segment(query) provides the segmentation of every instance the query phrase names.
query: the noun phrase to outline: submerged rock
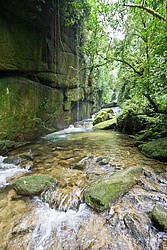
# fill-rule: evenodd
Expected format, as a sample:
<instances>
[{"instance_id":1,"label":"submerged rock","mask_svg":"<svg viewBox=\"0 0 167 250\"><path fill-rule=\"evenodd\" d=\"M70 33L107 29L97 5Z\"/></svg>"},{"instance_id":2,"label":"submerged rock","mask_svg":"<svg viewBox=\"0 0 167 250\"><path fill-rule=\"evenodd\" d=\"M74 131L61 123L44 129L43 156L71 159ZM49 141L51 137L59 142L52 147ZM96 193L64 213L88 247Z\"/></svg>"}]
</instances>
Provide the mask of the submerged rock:
<instances>
[{"instance_id":1,"label":"submerged rock","mask_svg":"<svg viewBox=\"0 0 167 250\"><path fill-rule=\"evenodd\" d=\"M139 149L140 149L142 153L149 157L163 161L167 161L167 137L163 138L160 138L144 144L139 145Z\"/></svg>"},{"instance_id":2,"label":"submerged rock","mask_svg":"<svg viewBox=\"0 0 167 250\"><path fill-rule=\"evenodd\" d=\"M78 246L80 246L76 249L90 249L97 250L104 249L102 250L108 249L112 249L112 239L110 231L108 227L106 227L105 221L103 217L96 214L94 215L93 215L88 219L84 220L79 230L78 235Z\"/></svg>"},{"instance_id":3,"label":"submerged rock","mask_svg":"<svg viewBox=\"0 0 167 250\"><path fill-rule=\"evenodd\" d=\"M32 161L33 159L33 155L31 151L30 151L16 155L12 156L7 156L9 157L5 158L3 162L6 163L10 164L14 164L18 165L19 164L23 161L28 160Z\"/></svg>"},{"instance_id":4,"label":"submerged rock","mask_svg":"<svg viewBox=\"0 0 167 250\"><path fill-rule=\"evenodd\" d=\"M139 176L140 172L141 174L142 168L140 167L136 166L134 167L130 167L124 170L118 172L114 174L109 178L99 182L95 183L94 183L90 186L84 191L84 198L86 203L93 208L99 211L102 211L106 209L109 209L110 205L127 192L128 192L130 188L132 188L135 183L135 177Z\"/></svg>"},{"instance_id":5,"label":"submerged rock","mask_svg":"<svg viewBox=\"0 0 167 250\"><path fill-rule=\"evenodd\" d=\"M67 211L68 209L72 209L77 210L83 198L83 191L88 184L88 181L85 173L76 169L69 169L62 167L55 167L54 170L47 172L57 180L57 185L55 190L54 186L53 188L49 188L45 193L45 191L41 194L42 198L42 200L48 203L52 208L57 209L61 211Z\"/></svg>"},{"instance_id":6,"label":"submerged rock","mask_svg":"<svg viewBox=\"0 0 167 250\"><path fill-rule=\"evenodd\" d=\"M37 195L41 193L45 190L46 190L54 185L56 181L53 177L44 175L34 175L30 176L27 176L19 178L14 181L12 185L15 190L16 190L17 194L26 195L28 196Z\"/></svg>"},{"instance_id":7,"label":"submerged rock","mask_svg":"<svg viewBox=\"0 0 167 250\"><path fill-rule=\"evenodd\" d=\"M161 205L157 204L156 204L153 209L152 212L152 217L155 222L156 222L157 226L158 227L165 231L166 233L167 231L167 209L163 208Z\"/></svg>"},{"instance_id":8,"label":"submerged rock","mask_svg":"<svg viewBox=\"0 0 167 250\"><path fill-rule=\"evenodd\" d=\"M142 223L140 221L140 217L135 216L137 215L131 214L126 214L124 218L123 218L125 225L130 231L130 232L133 236L138 242L140 244L144 247L146 246L146 238L145 240L147 233L147 232L143 227Z\"/></svg>"}]
</instances>

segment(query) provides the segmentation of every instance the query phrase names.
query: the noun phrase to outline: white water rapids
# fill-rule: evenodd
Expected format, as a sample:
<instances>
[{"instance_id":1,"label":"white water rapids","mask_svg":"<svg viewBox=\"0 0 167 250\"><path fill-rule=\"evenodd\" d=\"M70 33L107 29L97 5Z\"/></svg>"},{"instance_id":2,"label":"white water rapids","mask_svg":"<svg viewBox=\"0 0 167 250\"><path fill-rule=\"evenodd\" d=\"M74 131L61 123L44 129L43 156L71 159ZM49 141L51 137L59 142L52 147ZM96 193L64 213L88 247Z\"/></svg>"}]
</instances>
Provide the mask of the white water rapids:
<instances>
[{"instance_id":1,"label":"white water rapids","mask_svg":"<svg viewBox=\"0 0 167 250\"><path fill-rule=\"evenodd\" d=\"M0 187L2 187L8 185L7 180L8 180L13 176L18 175L16 174L28 172L28 167L27 169L23 168L18 165L6 163L4 161L6 157L0 156Z\"/></svg>"},{"instance_id":2,"label":"white water rapids","mask_svg":"<svg viewBox=\"0 0 167 250\"><path fill-rule=\"evenodd\" d=\"M28 245L27 250L43 250L50 249L54 243L54 248L58 250L62 249L75 250L76 239L77 233L83 222L86 219L90 216L91 212L89 208L85 204L81 204L78 210L79 211L69 210L66 212L62 212L49 208L48 204L43 203L38 200L38 206L39 206L36 210L35 214L37 217L37 223L32 233L30 241ZM56 247L55 245L56 241Z\"/></svg>"}]
</instances>

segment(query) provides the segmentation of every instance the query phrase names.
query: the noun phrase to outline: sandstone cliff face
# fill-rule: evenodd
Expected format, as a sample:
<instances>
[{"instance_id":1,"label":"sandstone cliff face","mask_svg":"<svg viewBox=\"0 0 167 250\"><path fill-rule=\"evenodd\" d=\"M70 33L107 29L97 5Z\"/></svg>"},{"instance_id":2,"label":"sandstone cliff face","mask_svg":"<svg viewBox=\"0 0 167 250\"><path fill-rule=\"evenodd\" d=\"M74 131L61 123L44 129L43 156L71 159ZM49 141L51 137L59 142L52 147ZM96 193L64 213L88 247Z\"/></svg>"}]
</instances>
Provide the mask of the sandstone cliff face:
<instances>
[{"instance_id":1,"label":"sandstone cliff face","mask_svg":"<svg viewBox=\"0 0 167 250\"><path fill-rule=\"evenodd\" d=\"M0 139L20 140L31 139L58 128L63 128L77 119L77 110L78 102L80 107L79 120L89 115L91 103L86 100L91 100L91 86L88 87L86 72L78 70L85 64L80 48L81 39L80 36L80 27L75 26L71 27L66 27L63 16L62 8L69 1L55 1L54 7L51 0L45 1L8 0L0 2Z\"/></svg>"}]
</instances>

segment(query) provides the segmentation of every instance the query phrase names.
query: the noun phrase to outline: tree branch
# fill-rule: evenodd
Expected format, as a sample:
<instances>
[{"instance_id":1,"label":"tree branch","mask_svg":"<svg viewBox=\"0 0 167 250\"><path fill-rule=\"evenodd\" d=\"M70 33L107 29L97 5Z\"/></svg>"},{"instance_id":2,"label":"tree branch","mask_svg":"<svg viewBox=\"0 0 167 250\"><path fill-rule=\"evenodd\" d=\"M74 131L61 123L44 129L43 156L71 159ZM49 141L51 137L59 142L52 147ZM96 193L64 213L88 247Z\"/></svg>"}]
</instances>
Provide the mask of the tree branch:
<instances>
[{"instance_id":1,"label":"tree branch","mask_svg":"<svg viewBox=\"0 0 167 250\"><path fill-rule=\"evenodd\" d=\"M113 60L124 63L125 64L131 68L134 72L140 76L144 75L143 74L143 71L139 71L135 69L135 67L123 59L116 58L112 58Z\"/></svg>"},{"instance_id":2,"label":"tree branch","mask_svg":"<svg viewBox=\"0 0 167 250\"><path fill-rule=\"evenodd\" d=\"M97 64L89 67L87 67L81 70L87 69L91 69L92 72L94 68L96 68L104 66L109 63L112 63L114 61L120 62L125 64L129 67L137 74L140 76L144 75L143 74L143 70L141 71L136 70L135 67L123 59L112 57L114 58L105 58L106 61L102 63Z\"/></svg>"},{"instance_id":3,"label":"tree branch","mask_svg":"<svg viewBox=\"0 0 167 250\"><path fill-rule=\"evenodd\" d=\"M145 10L147 12L160 20L167 22L167 18L166 18L157 12L150 8L142 5L134 4L127 4L123 3L123 6L133 8L137 8Z\"/></svg>"},{"instance_id":4,"label":"tree branch","mask_svg":"<svg viewBox=\"0 0 167 250\"><path fill-rule=\"evenodd\" d=\"M145 93L142 94L147 98L147 99L152 107L155 111L157 113L163 114L167 115L167 110L165 110L161 109L155 101L151 98L149 94Z\"/></svg>"}]
</instances>

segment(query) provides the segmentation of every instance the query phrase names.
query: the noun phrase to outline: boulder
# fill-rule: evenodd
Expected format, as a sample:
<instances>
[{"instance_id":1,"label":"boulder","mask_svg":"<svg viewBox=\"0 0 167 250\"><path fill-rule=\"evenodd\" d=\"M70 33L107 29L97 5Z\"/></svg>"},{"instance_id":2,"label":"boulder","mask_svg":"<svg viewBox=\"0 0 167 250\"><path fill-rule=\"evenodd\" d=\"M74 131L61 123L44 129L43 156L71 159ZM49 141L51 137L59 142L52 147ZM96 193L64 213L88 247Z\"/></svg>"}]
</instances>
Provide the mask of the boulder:
<instances>
[{"instance_id":1,"label":"boulder","mask_svg":"<svg viewBox=\"0 0 167 250\"><path fill-rule=\"evenodd\" d=\"M166 209L159 204L156 204L153 209L152 212L152 217L155 222L157 226L157 227L165 231L166 233L167 231L167 209Z\"/></svg>"},{"instance_id":2,"label":"boulder","mask_svg":"<svg viewBox=\"0 0 167 250\"><path fill-rule=\"evenodd\" d=\"M92 128L97 129L114 129L116 127L117 123L117 122L116 118L115 118L105 121L99 123L93 126L95 127Z\"/></svg>"},{"instance_id":3,"label":"boulder","mask_svg":"<svg viewBox=\"0 0 167 250\"><path fill-rule=\"evenodd\" d=\"M132 110L125 110L118 116L117 120L118 124L118 127L120 130L129 134L135 134L142 130L144 130L149 126L155 122L154 119L155 118L149 117L146 115L142 115L134 114L136 113Z\"/></svg>"},{"instance_id":4,"label":"boulder","mask_svg":"<svg viewBox=\"0 0 167 250\"><path fill-rule=\"evenodd\" d=\"M163 138L161 138L151 141L150 142L139 145L139 147L138 147L141 151L144 154L148 157L163 161L167 161L167 137Z\"/></svg>"},{"instance_id":5,"label":"boulder","mask_svg":"<svg viewBox=\"0 0 167 250\"><path fill-rule=\"evenodd\" d=\"M48 189L53 186L56 182L56 180L52 177L44 175L33 175L31 176L27 176L19 178L14 181L12 185L15 190L16 190L17 194L25 195L28 196L37 195Z\"/></svg>"},{"instance_id":6,"label":"boulder","mask_svg":"<svg viewBox=\"0 0 167 250\"><path fill-rule=\"evenodd\" d=\"M103 109L99 111L95 118L93 122L93 125L95 125L102 122L106 121L113 118L113 112L112 108L105 108L107 109Z\"/></svg>"},{"instance_id":7,"label":"boulder","mask_svg":"<svg viewBox=\"0 0 167 250\"><path fill-rule=\"evenodd\" d=\"M139 133L134 136L134 145L136 146L140 146L138 145L145 143L143 142L148 142L152 140L160 138L167 137L167 129L166 124L158 124L158 123L151 126L145 130L140 131Z\"/></svg>"},{"instance_id":8,"label":"boulder","mask_svg":"<svg viewBox=\"0 0 167 250\"><path fill-rule=\"evenodd\" d=\"M87 188L84 192L84 198L86 203L91 207L98 211L103 211L110 208L111 204L117 200L120 197L129 191L130 188L132 188L136 181L135 180L138 175L139 177L142 170L142 168L137 166L133 166L135 167L130 167L114 174L109 178L96 183L94 183Z\"/></svg>"}]
</instances>

